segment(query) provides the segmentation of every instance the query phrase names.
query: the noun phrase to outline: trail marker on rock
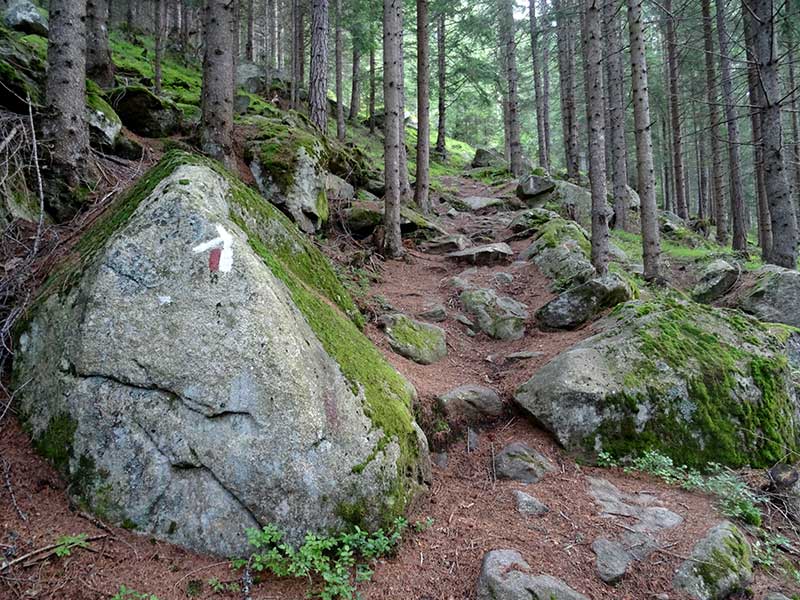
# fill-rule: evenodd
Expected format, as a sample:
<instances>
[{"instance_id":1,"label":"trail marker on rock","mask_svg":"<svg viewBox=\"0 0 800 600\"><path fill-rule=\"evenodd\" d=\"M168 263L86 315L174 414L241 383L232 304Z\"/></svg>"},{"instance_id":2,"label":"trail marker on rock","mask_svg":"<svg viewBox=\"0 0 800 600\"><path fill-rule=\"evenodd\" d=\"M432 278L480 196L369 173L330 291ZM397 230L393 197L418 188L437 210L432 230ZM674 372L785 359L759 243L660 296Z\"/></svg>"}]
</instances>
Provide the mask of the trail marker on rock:
<instances>
[{"instance_id":1,"label":"trail marker on rock","mask_svg":"<svg viewBox=\"0 0 800 600\"><path fill-rule=\"evenodd\" d=\"M219 234L218 237L195 246L192 250L195 254L211 250L209 257L209 269L213 272L228 272L232 269L233 261L233 253L232 249L233 241L231 234L227 232L223 226L218 224L216 228Z\"/></svg>"}]
</instances>

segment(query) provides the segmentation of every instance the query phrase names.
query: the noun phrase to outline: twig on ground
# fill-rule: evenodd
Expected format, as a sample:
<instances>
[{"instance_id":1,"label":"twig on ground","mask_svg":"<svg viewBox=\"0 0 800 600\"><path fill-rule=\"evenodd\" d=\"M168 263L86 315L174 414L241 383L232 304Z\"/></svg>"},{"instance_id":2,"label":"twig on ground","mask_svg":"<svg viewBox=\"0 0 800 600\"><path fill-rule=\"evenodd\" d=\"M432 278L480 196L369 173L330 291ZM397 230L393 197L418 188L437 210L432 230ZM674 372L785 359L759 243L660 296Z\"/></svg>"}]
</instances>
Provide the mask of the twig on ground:
<instances>
[{"instance_id":1,"label":"twig on ground","mask_svg":"<svg viewBox=\"0 0 800 600\"><path fill-rule=\"evenodd\" d=\"M10 496L14 508L20 518L23 522L27 522L27 517L18 505L14 491L11 483L10 468L8 461L4 458L0 457L1 464L2 464L4 479L4 484Z\"/></svg>"},{"instance_id":2,"label":"twig on ground","mask_svg":"<svg viewBox=\"0 0 800 600\"><path fill-rule=\"evenodd\" d=\"M28 560L29 558L38 557L35 562L38 562L47 558L58 548L63 545L60 543L54 543L30 552L22 556L0 566L0 572L3 572L18 564ZM101 535L89 537L84 540L86 543L99 540L108 537L105 533Z\"/></svg>"}]
</instances>

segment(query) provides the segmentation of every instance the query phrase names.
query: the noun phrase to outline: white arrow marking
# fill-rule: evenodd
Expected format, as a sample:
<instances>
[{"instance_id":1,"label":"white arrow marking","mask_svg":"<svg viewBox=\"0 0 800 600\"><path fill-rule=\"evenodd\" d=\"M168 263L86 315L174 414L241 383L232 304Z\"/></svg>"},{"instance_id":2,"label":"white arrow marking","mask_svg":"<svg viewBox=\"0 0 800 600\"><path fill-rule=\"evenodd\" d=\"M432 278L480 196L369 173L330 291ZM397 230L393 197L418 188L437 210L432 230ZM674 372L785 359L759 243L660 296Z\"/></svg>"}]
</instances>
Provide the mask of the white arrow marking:
<instances>
[{"instance_id":1,"label":"white arrow marking","mask_svg":"<svg viewBox=\"0 0 800 600\"><path fill-rule=\"evenodd\" d=\"M217 224L216 228L219 235L218 237L195 246L192 250L195 253L200 253L216 247L222 246L222 249L219 264L219 270L222 272L228 272L232 269L233 261L233 237L226 231L222 225Z\"/></svg>"}]
</instances>

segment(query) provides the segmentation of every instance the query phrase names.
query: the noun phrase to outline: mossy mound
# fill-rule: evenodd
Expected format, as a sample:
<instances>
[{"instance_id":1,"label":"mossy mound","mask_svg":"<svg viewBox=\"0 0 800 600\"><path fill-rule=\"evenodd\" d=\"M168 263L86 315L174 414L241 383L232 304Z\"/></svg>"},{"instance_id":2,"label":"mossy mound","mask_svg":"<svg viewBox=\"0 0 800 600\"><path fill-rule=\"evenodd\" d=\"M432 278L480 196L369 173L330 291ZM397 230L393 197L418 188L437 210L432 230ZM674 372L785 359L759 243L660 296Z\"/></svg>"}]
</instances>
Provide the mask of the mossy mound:
<instances>
[{"instance_id":1,"label":"mossy mound","mask_svg":"<svg viewBox=\"0 0 800 600\"><path fill-rule=\"evenodd\" d=\"M681 464L703 468L709 461L732 466L770 466L798 448L798 409L795 385L786 349L788 333L778 332L736 311L716 309L678 298L668 297L647 302L635 301L620 306L605 323L603 332L588 339L553 360L516 391L516 403L554 433L562 444L591 458L603 450L617 457L636 456L647 450L657 450Z\"/></svg>"},{"instance_id":2,"label":"mossy mound","mask_svg":"<svg viewBox=\"0 0 800 600\"><path fill-rule=\"evenodd\" d=\"M444 330L437 326L413 320L402 313L384 316L383 322L390 345L395 352L420 364L427 365L435 363L447 355L446 336Z\"/></svg>"},{"instance_id":3,"label":"mossy mound","mask_svg":"<svg viewBox=\"0 0 800 600\"><path fill-rule=\"evenodd\" d=\"M39 42L43 41L46 49L46 39L36 35L30 35L24 36L5 27L0 24L0 82L3 88L3 92L0 96L0 105L14 112L27 113L26 97L29 97L34 104L40 104L43 100L46 71L46 63L40 51L41 47Z\"/></svg>"},{"instance_id":4,"label":"mossy mound","mask_svg":"<svg viewBox=\"0 0 800 600\"><path fill-rule=\"evenodd\" d=\"M133 132L143 136L155 138L166 137L178 131L181 124L181 113L177 106L170 100L157 96L144 86L135 85L117 88L108 92L107 97L124 124Z\"/></svg>"}]
</instances>

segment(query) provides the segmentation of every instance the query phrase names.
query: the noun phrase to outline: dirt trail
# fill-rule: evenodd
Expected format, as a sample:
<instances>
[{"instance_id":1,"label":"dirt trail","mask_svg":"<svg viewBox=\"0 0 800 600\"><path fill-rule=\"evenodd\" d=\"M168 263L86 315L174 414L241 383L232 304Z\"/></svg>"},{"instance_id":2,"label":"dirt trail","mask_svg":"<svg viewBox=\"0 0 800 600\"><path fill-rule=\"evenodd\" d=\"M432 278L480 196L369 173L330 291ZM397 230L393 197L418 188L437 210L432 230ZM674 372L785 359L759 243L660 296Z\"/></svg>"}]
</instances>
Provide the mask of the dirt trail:
<instances>
[{"instance_id":1,"label":"dirt trail","mask_svg":"<svg viewBox=\"0 0 800 600\"><path fill-rule=\"evenodd\" d=\"M479 448L469 453L463 438L430 439L434 450L447 453L447 466L435 467L432 489L411 508L411 521L434 518L434 525L420 534L410 533L395 558L378 563L372 582L358 586L363 597L371 599L402 599L459 600L473 597L482 557L490 549L507 548L519 550L534 572L558 577L593 599L647 599L666 592L672 600L680 597L671 590L672 574L701 532L720 519L708 498L674 489L648 477L627 475L618 470L579 467L546 434L512 409L510 402L514 389L556 354L593 333L590 327L575 332L543 333L529 322L526 336L519 341L497 342L481 334L470 338L465 327L452 318L459 309L457 294L441 282L469 268L410 247L406 260L385 263L381 282L369 291L398 310L414 316L434 302L446 305L450 318L443 324L448 336L449 357L431 366L420 366L390 351L383 332L371 323L366 331L396 368L418 388L421 420L431 415L436 396L461 384L476 383L495 388L509 404L505 416L478 432ZM5 473L25 522L12 504L8 488L0 490L0 553L15 545L18 556L41 547L66 534L107 535L93 545L94 553L79 549L66 559L42 561L24 569L0 574L0 598L97 599L111 597L121 585L157 595L160 600L186 599L189 582L216 578L226 582L236 578L223 561L210 557L200 556L126 530L98 525L69 505L62 480L35 452L13 416L0 424L0 453L8 466ZM637 564L617 588L605 585L596 577L591 543L599 536L616 537L627 526L625 519L602 517L588 492L587 475L606 478L624 491L655 493L661 504L685 518L683 524L661 535L662 550L652 555L645 566ZM547 279L530 263L478 267L467 276L472 283L489 286L526 304L531 315L552 297ZM494 479L491 458L510 441L522 441L546 454L560 469L534 486ZM506 235L507 214L484 217L463 214L442 219L447 230L500 240ZM305 598L306 582L269 580L254 588L252 599ZM518 489L533 494L551 508L543 517L525 517L516 511L512 491ZM451 179L447 185L458 187L460 195L487 195L492 190L469 180ZM510 353L523 350L542 352L534 358L512 363L503 359ZM240 598L239 594L216 595L204 584L198 598ZM495 276L499 271L513 275L511 283L497 284ZM525 241L512 244L516 252L525 247Z\"/></svg>"}]
</instances>

